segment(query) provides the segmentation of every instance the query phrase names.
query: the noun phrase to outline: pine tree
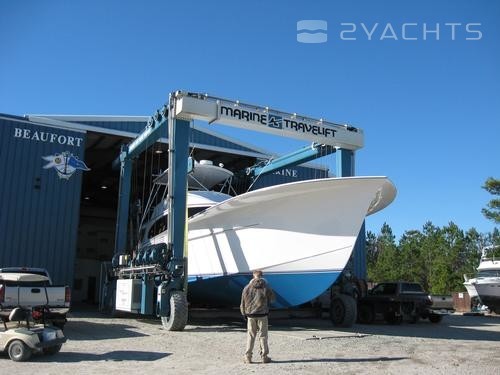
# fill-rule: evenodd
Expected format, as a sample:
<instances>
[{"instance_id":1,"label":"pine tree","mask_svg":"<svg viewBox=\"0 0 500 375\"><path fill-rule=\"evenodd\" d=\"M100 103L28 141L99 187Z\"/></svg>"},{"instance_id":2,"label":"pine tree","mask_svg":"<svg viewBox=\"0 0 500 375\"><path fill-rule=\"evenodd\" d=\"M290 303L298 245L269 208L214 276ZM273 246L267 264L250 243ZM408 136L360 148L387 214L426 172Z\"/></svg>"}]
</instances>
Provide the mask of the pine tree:
<instances>
[{"instance_id":1,"label":"pine tree","mask_svg":"<svg viewBox=\"0 0 500 375\"><path fill-rule=\"evenodd\" d=\"M398 251L395 241L395 237L390 226L386 223L384 223L381 229L381 231L376 240L376 251L377 257L374 266L369 269L369 279L373 281L378 282L393 280L398 280L400 277L400 263Z\"/></svg>"},{"instance_id":2,"label":"pine tree","mask_svg":"<svg viewBox=\"0 0 500 375\"><path fill-rule=\"evenodd\" d=\"M401 279L408 281L423 283L423 279L421 276L421 270L423 266L421 248L422 246L423 236L421 232L417 230L411 230L405 232L402 236L399 242L399 249L401 261Z\"/></svg>"},{"instance_id":3,"label":"pine tree","mask_svg":"<svg viewBox=\"0 0 500 375\"><path fill-rule=\"evenodd\" d=\"M500 180L496 179L490 176L486 181L484 186L482 188L486 190L493 195L497 197L496 198L491 199L487 206L489 208L483 208L482 212L485 217L497 224L500 224L500 198L498 198L500 195Z\"/></svg>"}]
</instances>

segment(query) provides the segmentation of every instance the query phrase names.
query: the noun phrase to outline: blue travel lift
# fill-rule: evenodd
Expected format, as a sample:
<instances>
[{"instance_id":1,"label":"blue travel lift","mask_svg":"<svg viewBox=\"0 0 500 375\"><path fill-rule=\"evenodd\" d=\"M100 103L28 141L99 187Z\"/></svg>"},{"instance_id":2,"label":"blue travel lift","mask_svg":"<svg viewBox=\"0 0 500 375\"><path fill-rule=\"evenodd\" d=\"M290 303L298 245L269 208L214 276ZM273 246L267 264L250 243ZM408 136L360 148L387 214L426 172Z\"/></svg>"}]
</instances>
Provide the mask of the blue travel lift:
<instances>
[{"instance_id":1,"label":"blue travel lift","mask_svg":"<svg viewBox=\"0 0 500 375\"><path fill-rule=\"evenodd\" d=\"M175 331L183 330L187 322L188 313L187 292L187 220L186 216L187 198L187 177L192 164L188 157L191 122L195 119L205 120L210 123L217 122L248 129L313 141L312 145L304 147L294 152L270 161L264 166L250 167L246 172L254 178L288 166L297 165L336 152L337 156L337 175L342 176L352 176L354 172L354 150L361 148L363 144L363 135L360 129L326 122L271 110L267 107L260 107L208 96L177 91L169 95L169 103L151 117L146 127L136 139L122 148L120 155L120 180L115 245L114 267L119 263L123 266L117 274L118 279L140 279L141 296L139 314L160 316L165 329ZM120 262L126 251L127 228L131 187L132 161L159 139L165 136L168 128L168 192L167 196L168 220L168 239L166 244L151 246L147 249L138 250L145 266L132 265ZM300 121L311 129L315 129L313 134L304 134L293 130L286 133L284 126L278 128L273 121ZM317 134L322 132L327 135L335 134L329 140ZM262 126L262 119L268 119L268 126ZM257 118L259 122L252 122L251 118ZM152 303L156 292L156 304ZM334 130L323 130L324 126Z\"/></svg>"}]
</instances>

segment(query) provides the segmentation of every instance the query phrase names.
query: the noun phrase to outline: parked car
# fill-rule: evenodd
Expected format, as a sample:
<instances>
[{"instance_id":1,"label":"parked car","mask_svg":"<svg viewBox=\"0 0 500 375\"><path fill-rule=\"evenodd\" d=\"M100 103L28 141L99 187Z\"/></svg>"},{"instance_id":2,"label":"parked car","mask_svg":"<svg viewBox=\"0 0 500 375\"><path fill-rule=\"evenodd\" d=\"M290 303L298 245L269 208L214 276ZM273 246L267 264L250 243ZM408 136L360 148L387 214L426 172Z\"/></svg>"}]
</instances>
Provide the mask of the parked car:
<instances>
[{"instance_id":1,"label":"parked car","mask_svg":"<svg viewBox=\"0 0 500 375\"><path fill-rule=\"evenodd\" d=\"M400 281L396 282L386 282L376 285L373 289L368 292L367 296L358 300L358 322L366 324L372 323L376 318L380 316L387 322L391 324L399 324L406 318L413 323L417 322L420 318L428 319L433 323L437 323L441 321L443 316L449 313L442 310L437 310L433 309L431 296L425 292L421 285L417 283Z\"/></svg>"},{"instance_id":2,"label":"parked car","mask_svg":"<svg viewBox=\"0 0 500 375\"><path fill-rule=\"evenodd\" d=\"M58 327L63 328L67 320L66 315L70 307L71 292L69 286L58 286L52 285L50 277L41 272L35 273L28 273L33 269L27 269L23 272L14 272L10 268L6 273L4 269L0 269L0 311L7 312L16 307L20 307L29 308L32 312L32 318L37 323L43 320L49 322Z\"/></svg>"}]
</instances>

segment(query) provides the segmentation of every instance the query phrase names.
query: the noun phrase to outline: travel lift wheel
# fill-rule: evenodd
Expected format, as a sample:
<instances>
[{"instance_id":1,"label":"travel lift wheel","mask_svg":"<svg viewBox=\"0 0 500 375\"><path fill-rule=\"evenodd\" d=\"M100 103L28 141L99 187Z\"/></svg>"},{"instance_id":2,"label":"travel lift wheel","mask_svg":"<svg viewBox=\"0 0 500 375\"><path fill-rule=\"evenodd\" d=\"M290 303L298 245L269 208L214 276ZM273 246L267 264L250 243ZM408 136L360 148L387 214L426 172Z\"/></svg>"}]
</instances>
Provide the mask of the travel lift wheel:
<instances>
[{"instance_id":1,"label":"travel lift wheel","mask_svg":"<svg viewBox=\"0 0 500 375\"><path fill-rule=\"evenodd\" d=\"M356 320L357 316L357 307L356 300L350 296L342 294L338 294L333 297L331 301L330 312L330 317L333 325L340 327L351 327Z\"/></svg>"},{"instance_id":2,"label":"travel lift wheel","mask_svg":"<svg viewBox=\"0 0 500 375\"><path fill-rule=\"evenodd\" d=\"M161 317L162 324L165 329L169 331L182 331L187 324L188 314L188 306L186 294L185 292L177 291L172 291L170 298L170 316Z\"/></svg>"}]
</instances>

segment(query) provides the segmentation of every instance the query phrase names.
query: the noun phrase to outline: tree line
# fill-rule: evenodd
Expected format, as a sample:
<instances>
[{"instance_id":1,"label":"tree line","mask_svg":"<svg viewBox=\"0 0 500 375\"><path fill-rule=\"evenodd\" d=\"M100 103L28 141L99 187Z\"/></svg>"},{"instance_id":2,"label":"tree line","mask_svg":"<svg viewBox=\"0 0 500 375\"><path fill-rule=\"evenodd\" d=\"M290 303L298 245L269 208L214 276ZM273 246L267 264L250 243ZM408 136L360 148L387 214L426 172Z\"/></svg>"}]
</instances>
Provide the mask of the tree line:
<instances>
[{"instance_id":1,"label":"tree line","mask_svg":"<svg viewBox=\"0 0 500 375\"><path fill-rule=\"evenodd\" d=\"M474 274L479 264L483 248L487 246L500 246L500 232L496 226L491 233L480 233L474 228L464 231L452 222L443 227L434 226L430 221L423 225L421 230L406 230L397 243L390 226L385 222L378 234L368 231L366 237L367 269L369 281L379 282L393 280L402 280L418 282L428 291L433 294L448 294L459 291L465 291L463 274ZM495 196L482 211L485 216L497 224L500 223L500 200L496 197L500 196L500 179L488 178L483 188ZM500 257L500 247L494 250L489 256Z\"/></svg>"}]
</instances>

